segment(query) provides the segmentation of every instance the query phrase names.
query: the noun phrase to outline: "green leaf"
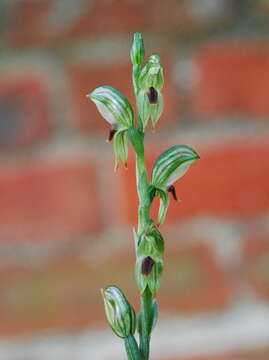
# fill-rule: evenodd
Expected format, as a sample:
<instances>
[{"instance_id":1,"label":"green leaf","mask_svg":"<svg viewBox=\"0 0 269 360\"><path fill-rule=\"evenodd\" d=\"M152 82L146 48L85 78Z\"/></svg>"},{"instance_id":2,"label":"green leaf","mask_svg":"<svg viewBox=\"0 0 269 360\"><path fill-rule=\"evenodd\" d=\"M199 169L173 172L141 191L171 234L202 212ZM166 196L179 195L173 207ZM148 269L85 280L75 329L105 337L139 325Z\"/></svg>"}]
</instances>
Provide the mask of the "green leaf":
<instances>
[{"instance_id":1,"label":"green leaf","mask_svg":"<svg viewBox=\"0 0 269 360\"><path fill-rule=\"evenodd\" d=\"M157 188L165 190L186 173L189 167L195 160L199 159L199 155L191 148L185 145L177 145L170 148L160 155L155 162L152 169L151 178L151 183Z\"/></svg>"},{"instance_id":2,"label":"green leaf","mask_svg":"<svg viewBox=\"0 0 269 360\"><path fill-rule=\"evenodd\" d=\"M100 86L94 90L91 94L87 95L96 105L100 113L104 118L107 121L116 129L127 129L133 125L134 121L134 117L133 110L130 104L124 95L117 90L110 86Z\"/></svg>"}]
</instances>

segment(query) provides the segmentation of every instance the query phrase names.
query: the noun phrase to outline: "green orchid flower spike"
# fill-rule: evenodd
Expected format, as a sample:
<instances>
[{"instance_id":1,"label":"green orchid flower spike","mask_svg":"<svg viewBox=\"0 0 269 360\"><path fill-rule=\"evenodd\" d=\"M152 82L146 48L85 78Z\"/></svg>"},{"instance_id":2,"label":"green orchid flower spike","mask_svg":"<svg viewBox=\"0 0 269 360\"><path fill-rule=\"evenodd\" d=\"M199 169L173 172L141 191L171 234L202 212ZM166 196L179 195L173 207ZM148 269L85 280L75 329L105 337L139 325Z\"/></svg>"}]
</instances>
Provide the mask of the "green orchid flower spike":
<instances>
[{"instance_id":1,"label":"green orchid flower spike","mask_svg":"<svg viewBox=\"0 0 269 360\"><path fill-rule=\"evenodd\" d=\"M164 103L162 92L164 84L164 73L159 55L153 54L145 61L145 49L142 34L137 31L134 36L130 52L130 56L132 64L132 78L136 103L136 111L134 112L132 107L124 95L117 90L109 86L100 86L87 96L96 104L99 112L111 127L108 140L113 142L116 169L120 161L126 166L128 157L129 145L133 148L136 158L136 179L139 202L138 213L138 227L133 230L136 256L135 271L135 278L140 293L141 305L140 311L136 314L132 306L127 300L123 292L117 286L108 286L102 291L108 323L116 335L123 339L128 359L133 360L148 360L150 355L150 344L151 334L157 322L158 316L157 294L160 287L163 270L164 239L158 226L164 223L170 201L170 194L177 200L174 183L181 178L199 157L196 151L185 145L176 145L163 152L156 160L151 171L150 182L145 161L144 141L146 128L150 118L153 126L157 124L163 111ZM154 198L160 199L158 219L151 219L150 210Z\"/></svg>"}]
</instances>

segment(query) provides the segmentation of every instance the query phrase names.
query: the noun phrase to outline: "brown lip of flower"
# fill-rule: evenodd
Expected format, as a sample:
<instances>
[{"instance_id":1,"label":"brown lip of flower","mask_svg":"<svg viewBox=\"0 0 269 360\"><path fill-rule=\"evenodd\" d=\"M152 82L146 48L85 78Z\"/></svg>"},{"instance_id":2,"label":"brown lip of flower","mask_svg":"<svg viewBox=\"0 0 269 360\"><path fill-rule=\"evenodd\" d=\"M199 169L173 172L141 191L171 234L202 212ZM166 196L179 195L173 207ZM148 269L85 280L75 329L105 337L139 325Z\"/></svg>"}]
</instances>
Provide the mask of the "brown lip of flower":
<instances>
[{"instance_id":1,"label":"brown lip of flower","mask_svg":"<svg viewBox=\"0 0 269 360\"><path fill-rule=\"evenodd\" d=\"M113 128L111 129L110 129L108 137L106 141L109 142L111 142L112 141L117 130Z\"/></svg>"},{"instance_id":2,"label":"brown lip of flower","mask_svg":"<svg viewBox=\"0 0 269 360\"><path fill-rule=\"evenodd\" d=\"M174 199L174 200L178 202L178 200L175 187L172 185L166 190L171 193Z\"/></svg>"},{"instance_id":3,"label":"brown lip of flower","mask_svg":"<svg viewBox=\"0 0 269 360\"><path fill-rule=\"evenodd\" d=\"M157 104L158 100L158 94L157 90L153 87L151 86L148 91L147 96L148 94L149 103L152 104Z\"/></svg>"},{"instance_id":4,"label":"brown lip of flower","mask_svg":"<svg viewBox=\"0 0 269 360\"><path fill-rule=\"evenodd\" d=\"M142 264L141 271L144 276L148 276L151 273L153 265L155 264L155 261L149 256L147 256L147 257L143 259Z\"/></svg>"}]
</instances>

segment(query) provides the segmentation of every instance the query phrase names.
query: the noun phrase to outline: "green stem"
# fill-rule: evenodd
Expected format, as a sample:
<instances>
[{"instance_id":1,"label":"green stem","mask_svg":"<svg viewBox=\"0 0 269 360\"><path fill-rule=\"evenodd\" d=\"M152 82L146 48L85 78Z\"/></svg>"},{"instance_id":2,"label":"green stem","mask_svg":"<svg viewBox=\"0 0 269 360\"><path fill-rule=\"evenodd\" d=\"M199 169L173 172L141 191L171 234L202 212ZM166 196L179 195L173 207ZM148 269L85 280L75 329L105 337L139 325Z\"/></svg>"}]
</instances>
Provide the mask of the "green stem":
<instances>
[{"instance_id":1,"label":"green stem","mask_svg":"<svg viewBox=\"0 0 269 360\"><path fill-rule=\"evenodd\" d=\"M143 152L136 155L136 172L137 186L139 202L138 217L138 233L142 233L146 229L148 224L150 220L149 213L151 203L148 188L148 180L144 154L144 145L143 148Z\"/></svg>"},{"instance_id":2,"label":"green stem","mask_svg":"<svg viewBox=\"0 0 269 360\"><path fill-rule=\"evenodd\" d=\"M152 295L148 287L147 286L141 298L141 324L140 343L140 351L142 355L142 359L147 360L149 359L150 336L150 323L151 319L152 301Z\"/></svg>"},{"instance_id":3,"label":"green stem","mask_svg":"<svg viewBox=\"0 0 269 360\"><path fill-rule=\"evenodd\" d=\"M150 214L149 214L151 202L149 191L148 179L144 151L144 146L143 142L144 138L143 134L141 134L139 146L136 146L136 172L137 188L139 200L138 219L138 233L140 234L146 230L148 225L150 221ZM152 295L150 290L147 286L141 297L141 322L140 345L140 351L142 355L142 360L148 360L149 356L150 334L150 326L152 303Z\"/></svg>"},{"instance_id":4,"label":"green stem","mask_svg":"<svg viewBox=\"0 0 269 360\"><path fill-rule=\"evenodd\" d=\"M142 360L141 357L140 351L139 351L137 343L133 335L128 335L130 336L124 339L126 352L128 356L128 360Z\"/></svg>"},{"instance_id":5,"label":"green stem","mask_svg":"<svg viewBox=\"0 0 269 360\"><path fill-rule=\"evenodd\" d=\"M137 189L139 201L138 218L138 234L143 233L147 228L150 222L150 208L152 200L150 196L147 171L145 159L143 123L138 115L138 128L129 129L129 137L132 143L136 153L136 175ZM143 360L149 360L150 334L151 328L150 328L152 309L152 295L150 290L147 286L146 288L141 296L141 325L139 333L140 342L139 347L141 355ZM141 65L135 65L133 68L133 83L136 97L137 99L138 91L137 80L141 69Z\"/></svg>"}]
</instances>

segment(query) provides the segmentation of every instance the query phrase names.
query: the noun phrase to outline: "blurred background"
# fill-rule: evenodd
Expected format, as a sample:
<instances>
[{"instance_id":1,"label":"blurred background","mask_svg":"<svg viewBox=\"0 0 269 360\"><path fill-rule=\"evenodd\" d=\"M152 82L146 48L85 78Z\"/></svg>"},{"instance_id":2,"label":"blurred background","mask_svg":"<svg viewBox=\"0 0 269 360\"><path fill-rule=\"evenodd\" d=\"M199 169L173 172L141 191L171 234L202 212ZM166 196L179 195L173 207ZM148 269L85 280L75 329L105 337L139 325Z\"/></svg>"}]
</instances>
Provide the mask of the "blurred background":
<instances>
[{"instance_id":1,"label":"blurred background","mask_svg":"<svg viewBox=\"0 0 269 360\"><path fill-rule=\"evenodd\" d=\"M148 56L153 52L160 53L165 71L165 110L154 134L149 128L146 140L149 167L160 152L171 145L183 143L194 147L202 157L176 186L180 202L171 204L163 231L166 239L165 272L158 298L160 309L160 322L152 337L152 360L269 360L269 65L269 0L221 0L0 0L0 327L0 360L115 360L126 359L122 343L109 329L104 318L100 289L111 283L120 286L138 310L139 298L133 275L134 257L132 227L136 221L136 197L133 154L129 160L128 169L114 173L112 145L105 142L108 126L85 96L97 86L105 84L117 87L133 102L129 49L134 31L142 31Z\"/></svg>"}]
</instances>

